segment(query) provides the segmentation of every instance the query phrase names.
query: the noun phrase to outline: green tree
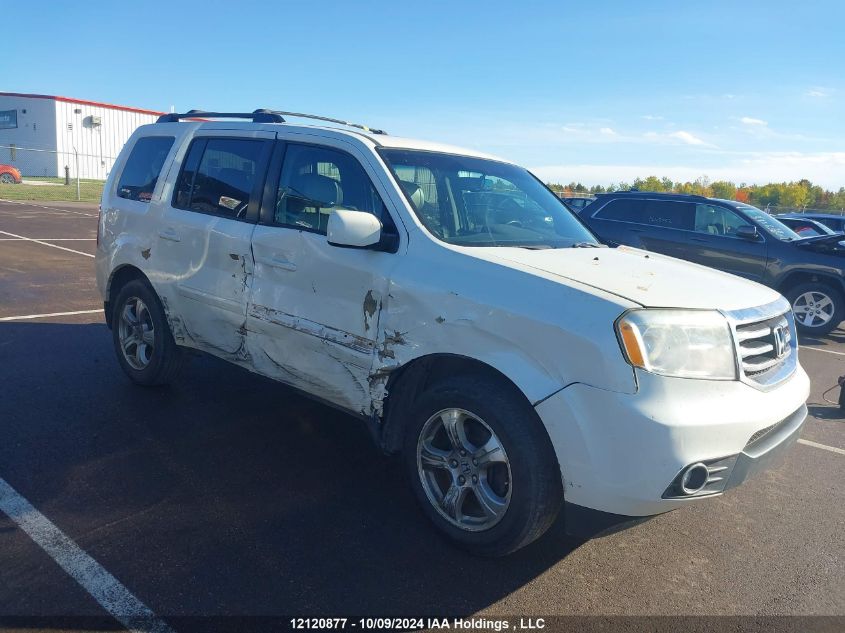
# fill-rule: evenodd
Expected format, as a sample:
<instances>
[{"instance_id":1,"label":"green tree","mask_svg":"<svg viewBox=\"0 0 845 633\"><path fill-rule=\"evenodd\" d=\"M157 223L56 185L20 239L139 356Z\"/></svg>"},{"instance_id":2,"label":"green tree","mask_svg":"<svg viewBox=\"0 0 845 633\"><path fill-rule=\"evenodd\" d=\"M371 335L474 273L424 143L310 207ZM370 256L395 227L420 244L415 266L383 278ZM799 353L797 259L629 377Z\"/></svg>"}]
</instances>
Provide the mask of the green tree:
<instances>
[{"instance_id":1,"label":"green tree","mask_svg":"<svg viewBox=\"0 0 845 633\"><path fill-rule=\"evenodd\" d=\"M729 200L734 200L736 195L737 189L736 185L734 183L726 181L715 181L710 186L713 197Z\"/></svg>"}]
</instances>

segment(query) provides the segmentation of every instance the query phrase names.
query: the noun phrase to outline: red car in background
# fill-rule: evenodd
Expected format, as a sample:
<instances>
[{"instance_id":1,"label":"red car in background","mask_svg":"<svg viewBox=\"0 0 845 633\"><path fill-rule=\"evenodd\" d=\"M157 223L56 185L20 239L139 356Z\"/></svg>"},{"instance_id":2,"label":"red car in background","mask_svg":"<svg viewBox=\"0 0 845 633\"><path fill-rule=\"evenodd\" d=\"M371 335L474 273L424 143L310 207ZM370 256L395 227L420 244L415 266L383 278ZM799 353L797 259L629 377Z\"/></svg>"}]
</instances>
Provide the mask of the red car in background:
<instances>
[{"instance_id":1,"label":"red car in background","mask_svg":"<svg viewBox=\"0 0 845 633\"><path fill-rule=\"evenodd\" d=\"M20 170L10 165L6 165L0 164L0 184L19 184L22 182Z\"/></svg>"}]
</instances>

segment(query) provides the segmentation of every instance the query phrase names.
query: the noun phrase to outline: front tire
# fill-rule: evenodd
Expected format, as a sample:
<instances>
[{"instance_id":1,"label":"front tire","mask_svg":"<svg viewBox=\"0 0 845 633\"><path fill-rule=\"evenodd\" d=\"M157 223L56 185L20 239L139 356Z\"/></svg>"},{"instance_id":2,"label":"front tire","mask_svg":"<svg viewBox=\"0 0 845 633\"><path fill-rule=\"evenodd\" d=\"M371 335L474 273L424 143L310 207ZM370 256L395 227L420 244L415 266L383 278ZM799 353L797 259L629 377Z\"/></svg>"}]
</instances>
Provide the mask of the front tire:
<instances>
[{"instance_id":1,"label":"front tire","mask_svg":"<svg viewBox=\"0 0 845 633\"><path fill-rule=\"evenodd\" d=\"M148 284L140 280L132 280L120 289L114 303L112 322L113 341L119 364L130 379L137 384L148 386L167 384L174 378L182 364L184 355L173 339L164 311L156 294Z\"/></svg>"},{"instance_id":2,"label":"front tire","mask_svg":"<svg viewBox=\"0 0 845 633\"><path fill-rule=\"evenodd\" d=\"M536 540L551 526L559 511L563 498L561 475L550 439L535 411L511 385L481 376L458 376L430 387L415 401L406 430L403 457L412 487L424 513L449 540L472 553L488 556L504 556Z\"/></svg>"},{"instance_id":3,"label":"front tire","mask_svg":"<svg viewBox=\"0 0 845 633\"><path fill-rule=\"evenodd\" d=\"M809 282L792 287L785 295L793 309L797 329L804 334L812 336L818 336L827 334L837 327L842 320L845 307L845 301L841 292L829 285L821 282Z\"/></svg>"}]
</instances>

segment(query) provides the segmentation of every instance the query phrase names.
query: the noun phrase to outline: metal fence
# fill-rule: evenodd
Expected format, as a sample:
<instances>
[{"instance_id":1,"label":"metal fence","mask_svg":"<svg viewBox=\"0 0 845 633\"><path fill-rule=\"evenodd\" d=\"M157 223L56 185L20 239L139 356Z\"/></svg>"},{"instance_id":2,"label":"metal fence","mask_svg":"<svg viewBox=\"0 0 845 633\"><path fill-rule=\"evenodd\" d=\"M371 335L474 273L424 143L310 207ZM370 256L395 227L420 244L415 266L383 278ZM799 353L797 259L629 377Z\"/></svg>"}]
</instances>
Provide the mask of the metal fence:
<instances>
[{"instance_id":1,"label":"metal fence","mask_svg":"<svg viewBox=\"0 0 845 633\"><path fill-rule=\"evenodd\" d=\"M114 165L115 157L82 153L75 151L68 152L28 147L19 147L13 144L0 145L0 184L12 184L30 187L75 187L75 196L78 201L82 198L83 189L92 184L102 185ZM3 169L6 166L13 167L15 171Z\"/></svg>"}]
</instances>

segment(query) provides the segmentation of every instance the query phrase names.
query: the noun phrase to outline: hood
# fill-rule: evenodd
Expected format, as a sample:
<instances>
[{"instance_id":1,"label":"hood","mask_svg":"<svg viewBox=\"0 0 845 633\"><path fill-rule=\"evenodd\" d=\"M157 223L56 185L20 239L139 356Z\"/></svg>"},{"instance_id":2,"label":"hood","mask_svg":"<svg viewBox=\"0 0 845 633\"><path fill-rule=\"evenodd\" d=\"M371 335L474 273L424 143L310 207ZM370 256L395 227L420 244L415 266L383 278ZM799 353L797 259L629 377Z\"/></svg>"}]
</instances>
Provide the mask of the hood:
<instances>
[{"instance_id":1,"label":"hood","mask_svg":"<svg viewBox=\"0 0 845 633\"><path fill-rule=\"evenodd\" d=\"M833 233L835 234L830 234L806 237L789 243L798 247L813 249L820 246L825 249L836 248L841 242L845 241L845 234L841 233Z\"/></svg>"},{"instance_id":2,"label":"hood","mask_svg":"<svg viewBox=\"0 0 845 633\"><path fill-rule=\"evenodd\" d=\"M617 248L574 248L535 250L501 247L467 249L473 254L488 260L560 281L568 280L593 287L647 307L672 307L677 308L734 310L760 306L774 302L780 295L776 291L755 282L699 265L651 252L621 246Z\"/></svg>"}]
</instances>

